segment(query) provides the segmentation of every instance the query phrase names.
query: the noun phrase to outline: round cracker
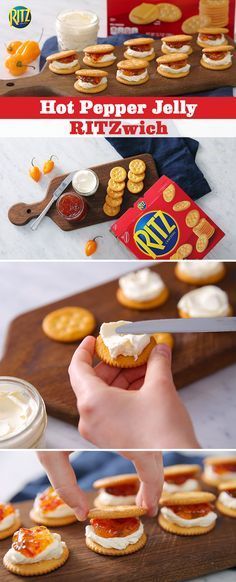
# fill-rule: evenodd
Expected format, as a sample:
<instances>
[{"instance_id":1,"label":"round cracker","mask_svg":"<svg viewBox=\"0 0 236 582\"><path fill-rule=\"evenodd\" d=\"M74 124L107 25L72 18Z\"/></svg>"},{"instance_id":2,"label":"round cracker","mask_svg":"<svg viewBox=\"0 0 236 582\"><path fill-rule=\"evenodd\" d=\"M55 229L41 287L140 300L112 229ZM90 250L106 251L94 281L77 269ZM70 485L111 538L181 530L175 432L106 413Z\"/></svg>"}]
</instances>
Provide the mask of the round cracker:
<instances>
[{"instance_id":1,"label":"round cracker","mask_svg":"<svg viewBox=\"0 0 236 582\"><path fill-rule=\"evenodd\" d=\"M164 477L172 476L177 475L183 475L187 473L193 475L198 474L201 470L201 469L200 465L196 464L181 464L177 465L173 465L164 468Z\"/></svg>"},{"instance_id":2,"label":"round cracker","mask_svg":"<svg viewBox=\"0 0 236 582\"><path fill-rule=\"evenodd\" d=\"M183 211L187 209L191 206L191 202L186 200L186 201L184 200L177 203L173 206L173 210L176 212L178 212Z\"/></svg>"},{"instance_id":3,"label":"round cracker","mask_svg":"<svg viewBox=\"0 0 236 582\"><path fill-rule=\"evenodd\" d=\"M236 478L229 481L224 481L224 482L219 484L218 486L218 490L220 491L229 490L236 490Z\"/></svg>"},{"instance_id":4,"label":"round cracker","mask_svg":"<svg viewBox=\"0 0 236 582\"><path fill-rule=\"evenodd\" d=\"M124 193L124 190L120 191L121 192L116 192L110 188L109 187L108 185L107 190L107 194L110 198L115 199L123 197Z\"/></svg>"},{"instance_id":5,"label":"round cracker","mask_svg":"<svg viewBox=\"0 0 236 582\"><path fill-rule=\"evenodd\" d=\"M215 527L216 523L217 522L213 522L210 526L207 527L195 526L187 528L188 527L182 527L168 520L160 513L158 519L159 524L162 528L163 529L169 533L186 536L199 535L205 534L211 531Z\"/></svg>"},{"instance_id":6,"label":"round cracker","mask_svg":"<svg viewBox=\"0 0 236 582\"><path fill-rule=\"evenodd\" d=\"M154 299L147 301L135 301L130 299L125 296L121 288L118 288L116 296L119 303L125 307L129 307L127 308L132 309L143 311L152 309L156 307L158 307L166 302L169 296L169 292L166 286L161 293L157 295Z\"/></svg>"},{"instance_id":7,"label":"round cracker","mask_svg":"<svg viewBox=\"0 0 236 582\"><path fill-rule=\"evenodd\" d=\"M97 480L92 484L95 489L106 488L111 486L120 485L139 482L139 476L136 474L131 474L124 474L112 476L105 477Z\"/></svg>"},{"instance_id":8,"label":"round cracker","mask_svg":"<svg viewBox=\"0 0 236 582\"><path fill-rule=\"evenodd\" d=\"M146 169L146 163L141 159L133 159L129 164L129 169L133 174L138 175L145 173Z\"/></svg>"},{"instance_id":9,"label":"round cracker","mask_svg":"<svg viewBox=\"0 0 236 582\"><path fill-rule=\"evenodd\" d=\"M233 509L226 506L219 501L219 499L217 499L216 503L216 507L222 514L227 516L230 517L236 518L236 509Z\"/></svg>"},{"instance_id":10,"label":"round cracker","mask_svg":"<svg viewBox=\"0 0 236 582\"><path fill-rule=\"evenodd\" d=\"M188 257L191 254L193 250L193 246L191 244L187 243L186 243L182 245L177 249L176 254L178 255L178 259L184 259Z\"/></svg>"},{"instance_id":11,"label":"round cracker","mask_svg":"<svg viewBox=\"0 0 236 582\"><path fill-rule=\"evenodd\" d=\"M115 182L117 183L122 182L122 183L126 180L127 174L126 169L121 166L117 166L113 168L112 169L110 172L110 178Z\"/></svg>"},{"instance_id":12,"label":"round cracker","mask_svg":"<svg viewBox=\"0 0 236 582\"><path fill-rule=\"evenodd\" d=\"M155 339L152 337L150 338L150 342L144 349L137 359L131 356L126 356L120 355L115 358L111 358L110 353L108 349L105 345L100 335L96 341L96 353L99 358L110 366L122 368L126 369L131 368L138 367L142 365L147 363L149 357L153 349L156 345Z\"/></svg>"},{"instance_id":13,"label":"round cracker","mask_svg":"<svg viewBox=\"0 0 236 582\"><path fill-rule=\"evenodd\" d=\"M105 204L103 206L103 211L107 216L112 217L116 216L120 211L120 207L119 206L114 208L115 207L110 207L105 201Z\"/></svg>"},{"instance_id":14,"label":"round cracker","mask_svg":"<svg viewBox=\"0 0 236 582\"><path fill-rule=\"evenodd\" d=\"M146 515L147 511L145 508L134 505L128 505L124 506L116 506L114 507L108 506L101 509L97 508L93 508L89 510L88 517L89 520L94 519L119 519L133 517L140 517Z\"/></svg>"},{"instance_id":15,"label":"round cracker","mask_svg":"<svg viewBox=\"0 0 236 582\"><path fill-rule=\"evenodd\" d=\"M145 172L141 174L135 174L131 171L129 170L128 174L128 178L131 182L136 183L138 183L144 181L145 177Z\"/></svg>"},{"instance_id":16,"label":"round cracker","mask_svg":"<svg viewBox=\"0 0 236 582\"><path fill-rule=\"evenodd\" d=\"M38 524L43 525L47 527L60 527L64 526L69 525L78 521L75 515L71 515L59 518L43 516L41 516L32 508L30 512L30 516L31 520Z\"/></svg>"},{"instance_id":17,"label":"round cracker","mask_svg":"<svg viewBox=\"0 0 236 582\"><path fill-rule=\"evenodd\" d=\"M2 540L12 536L21 526L21 521L19 517L16 517L16 518L12 526L4 530L1 530L0 533L0 540Z\"/></svg>"},{"instance_id":18,"label":"round cracker","mask_svg":"<svg viewBox=\"0 0 236 582\"><path fill-rule=\"evenodd\" d=\"M167 77L165 78L176 79L185 77L189 75L191 69L188 70L188 71L176 74L174 72L173 74L169 72L162 69L160 64L160 66L157 67L157 72L162 76Z\"/></svg>"},{"instance_id":19,"label":"round cracker","mask_svg":"<svg viewBox=\"0 0 236 582\"><path fill-rule=\"evenodd\" d=\"M129 77L127 75L127 81L124 79L117 76L116 75L116 80L121 83L127 85L133 86L137 85L141 85L147 82L149 79L150 78L148 72L147 72L146 76L138 81L128 81ZM138 60L137 58L136 60ZM128 60L127 61L128 63Z\"/></svg>"},{"instance_id":20,"label":"round cracker","mask_svg":"<svg viewBox=\"0 0 236 582\"><path fill-rule=\"evenodd\" d=\"M208 235L202 234L198 239L196 243L196 249L198 253L200 253L204 252L207 248L209 243L209 240L207 236Z\"/></svg>"},{"instance_id":21,"label":"round cracker","mask_svg":"<svg viewBox=\"0 0 236 582\"><path fill-rule=\"evenodd\" d=\"M29 564L14 564L10 561L8 559L6 554L3 559L3 563L6 569L14 574L19 575L24 577L33 576L37 576L49 573L59 568L64 565L67 560L69 556L69 551L66 545L60 558L56 558L42 561L37 563Z\"/></svg>"},{"instance_id":22,"label":"round cracker","mask_svg":"<svg viewBox=\"0 0 236 582\"><path fill-rule=\"evenodd\" d=\"M51 62L49 65L50 72L51 71L55 74L62 75L66 75L75 74L77 70L81 69L80 68L80 66L78 62L74 67L70 68L66 69L68 68L59 69L55 68Z\"/></svg>"},{"instance_id":23,"label":"round cracker","mask_svg":"<svg viewBox=\"0 0 236 582\"><path fill-rule=\"evenodd\" d=\"M137 183L135 183L130 180L128 180L127 185L127 189L133 194L138 194L142 191L144 187L144 183L142 181Z\"/></svg>"},{"instance_id":24,"label":"round cracker","mask_svg":"<svg viewBox=\"0 0 236 582\"><path fill-rule=\"evenodd\" d=\"M115 199L110 197L108 194L105 199L106 204L112 208L120 207L123 201L123 198L121 197Z\"/></svg>"},{"instance_id":25,"label":"round cracker","mask_svg":"<svg viewBox=\"0 0 236 582\"><path fill-rule=\"evenodd\" d=\"M157 5L158 14L157 19L163 22L173 23L181 19L182 15L182 12L180 8L174 4L170 3L161 3Z\"/></svg>"},{"instance_id":26,"label":"round cracker","mask_svg":"<svg viewBox=\"0 0 236 582\"><path fill-rule=\"evenodd\" d=\"M195 15L194 15L189 18L188 18L183 22L181 27L183 32L186 34L192 34L197 33L200 27L200 18L199 14Z\"/></svg>"},{"instance_id":27,"label":"round cracker","mask_svg":"<svg viewBox=\"0 0 236 582\"><path fill-rule=\"evenodd\" d=\"M107 83L105 83L105 82L98 86L94 86L94 88L92 88L86 89L80 86L79 81L80 80L77 80L74 85L74 87L78 92L85 93L90 93L94 94L99 93L107 89Z\"/></svg>"},{"instance_id":28,"label":"round cracker","mask_svg":"<svg viewBox=\"0 0 236 582\"><path fill-rule=\"evenodd\" d=\"M47 314L43 320L42 327L45 334L52 340L67 343L77 341L82 339L93 332L96 326L96 322L92 312L86 309L78 307L64 307Z\"/></svg>"},{"instance_id":29,"label":"round cracker","mask_svg":"<svg viewBox=\"0 0 236 582\"><path fill-rule=\"evenodd\" d=\"M216 497L213 493L205 491L195 491L193 492L178 492L171 494L166 494L165 498L161 498L159 503L162 508L164 506L187 505L207 503L211 503L215 501Z\"/></svg>"},{"instance_id":30,"label":"round cracker","mask_svg":"<svg viewBox=\"0 0 236 582\"><path fill-rule=\"evenodd\" d=\"M114 556L118 556L131 554L136 552L145 546L147 539L147 537L145 533L143 533L140 539L135 544L131 544L126 548L122 550L119 550L111 548L105 548L92 540L90 538L86 537L86 543L87 547L96 553L103 555Z\"/></svg>"},{"instance_id":31,"label":"round cracker","mask_svg":"<svg viewBox=\"0 0 236 582\"><path fill-rule=\"evenodd\" d=\"M163 198L167 203L172 202L175 196L175 192L176 193L174 184L170 184L163 192Z\"/></svg>"},{"instance_id":32,"label":"round cracker","mask_svg":"<svg viewBox=\"0 0 236 582\"><path fill-rule=\"evenodd\" d=\"M123 181L118 182L110 178L108 183L108 187L112 190L116 192L120 192L124 190L125 188L125 182Z\"/></svg>"},{"instance_id":33,"label":"round cracker","mask_svg":"<svg viewBox=\"0 0 236 582\"><path fill-rule=\"evenodd\" d=\"M194 228L199 222L200 218L200 212L196 209L192 209L194 210L189 211L185 219L185 221L186 225L190 228Z\"/></svg>"}]
</instances>

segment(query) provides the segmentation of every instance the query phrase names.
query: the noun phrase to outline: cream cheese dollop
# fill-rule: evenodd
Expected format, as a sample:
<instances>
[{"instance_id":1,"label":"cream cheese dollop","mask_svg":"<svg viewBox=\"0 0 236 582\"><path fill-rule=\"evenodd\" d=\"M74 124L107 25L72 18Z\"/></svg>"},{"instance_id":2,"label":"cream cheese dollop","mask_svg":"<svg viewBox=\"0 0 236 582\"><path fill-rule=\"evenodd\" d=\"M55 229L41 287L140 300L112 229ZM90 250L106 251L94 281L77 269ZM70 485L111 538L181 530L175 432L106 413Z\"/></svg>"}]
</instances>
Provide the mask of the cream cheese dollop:
<instances>
[{"instance_id":1,"label":"cream cheese dollop","mask_svg":"<svg viewBox=\"0 0 236 582\"><path fill-rule=\"evenodd\" d=\"M134 495L120 496L113 495L105 491L105 489L102 489L99 494L97 498L102 505L120 506L127 505L133 505L135 504L136 496Z\"/></svg>"},{"instance_id":2,"label":"cream cheese dollop","mask_svg":"<svg viewBox=\"0 0 236 582\"><path fill-rule=\"evenodd\" d=\"M94 85L93 83L87 82L82 81L79 77L78 79L78 82L81 87L85 89L96 88L102 85L103 84L107 84L107 77L102 77L100 82L98 84Z\"/></svg>"},{"instance_id":3,"label":"cream cheese dollop","mask_svg":"<svg viewBox=\"0 0 236 582\"><path fill-rule=\"evenodd\" d=\"M51 511L42 511L41 500L41 494L40 493L36 496L33 507L35 513L40 517L46 517L44 516L57 518L64 517L68 517L74 515L73 511L68 505L64 503L59 506L53 510Z\"/></svg>"},{"instance_id":4,"label":"cream cheese dollop","mask_svg":"<svg viewBox=\"0 0 236 582\"><path fill-rule=\"evenodd\" d=\"M224 58L219 60L214 60L210 59L210 56L206 56L206 55L204 52L202 57L204 62L207 64L216 66L216 67L218 66L231 64L232 60L232 56L231 52L228 51ZM208 54L210 54L209 52Z\"/></svg>"},{"instance_id":5,"label":"cream cheese dollop","mask_svg":"<svg viewBox=\"0 0 236 582\"><path fill-rule=\"evenodd\" d=\"M198 481L195 479L187 479L183 484L179 485L173 483L169 483L165 481L164 480L163 491L168 493L183 492L189 492L198 490L199 486Z\"/></svg>"},{"instance_id":6,"label":"cream cheese dollop","mask_svg":"<svg viewBox=\"0 0 236 582\"><path fill-rule=\"evenodd\" d=\"M210 465L206 465L204 469L204 474L207 478L211 479L215 479L222 482L223 481L231 480L236 478L236 471L234 472L226 471L221 474L218 473L214 471L214 466Z\"/></svg>"},{"instance_id":7,"label":"cream cheese dollop","mask_svg":"<svg viewBox=\"0 0 236 582\"><path fill-rule=\"evenodd\" d=\"M178 304L178 308L182 311L186 313L191 317L215 317L228 316L230 307L227 294L223 290L216 286L210 285L193 290L189 292L183 296L180 300Z\"/></svg>"},{"instance_id":8,"label":"cream cheese dollop","mask_svg":"<svg viewBox=\"0 0 236 582\"><path fill-rule=\"evenodd\" d=\"M142 353L145 348L150 342L150 336L146 334L139 335L135 335L131 334L120 335L116 333L116 329L121 326L132 322L129 321L125 321L121 320L117 322L103 323L100 329L100 334L102 338L103 342L108 349L111 358L115 358L120 355L134 357L135 360Z\"/></svg>"},{"instance_id":9,"label":"cream cheese dollop","mask_svg":"<svg viewBox=\"0 0 236 582\"><path fill-rule=\"evenodd\" d=\"M207 280L210 276L221 274L223 267L223 263L218 261L200 261L194 260L196 261L182 261L178 262L178 272L184 274L188 275L194 280L203 279Z\"/></svg>"},{"instance_id":10,"label":"cream cheese dollop","mask_svg":"<svg viewBox=\"0 0 236 582\"><path fill-rule=\"evenodd\" d=\"M3 531L8 529L12 527L17 519L18 519L20 515L19 510L15 509L17 510L13 511L15 512L8 515L0 521L0 531Z\"/></svg>"},{"instance_id":11,"label":"cream cheese dollop","mask_svg":"<svg viewBox=\"0 0 236 582\"><path fill-rule=\"evenodd\" d=\"M219 496L218 499L223 505L231 509L235 509L236 511L236 498L233 497L229 495L226 491L222 491Z\"/></svg>"},{"instance_id":12,"label":"cream cheese dollop","mask_svg":"<svg viewBox=\"0 0 236 582\"><path fill-rule=\"evenodd\" d=\"M160 68L164 73L164 71L172 74L175 75L182 73L189 72L190 68L190 64L186 64L186 65L180 68L176 69L175 69L170 66L161 64L160 67Z\"/></svg>"},{"instance_id":13,"label":"cream cheese dollop","mask_svg":"<svg viewBox=\"0 0 236 582\"><path fill-rule=\"evenodd\" d=\"M129 273L123 276L119 280L119 285L122 291L127 298L131 300L138 301L149 301L155 298L161 294L165 290L165 285L161 277L155 272L147 268L140 270L136 272Z\"/></svg>"},{"instance_id":14,"label":"cream cheese dollop","mask_svg":"<svg viewBox=\"0 0 236 582\"><path fill-rule=\"evenodd\" d=\"M19 390L15 389L13 390L8 387L6 382L6 388L1 387L0 392L0 442L16 435L25 429L35 417L37 413L37 405L33 398L29 398L26 394L23 389L19 388Z\"/></svg>"},{"instance_id":15,"label":"cream cheese dollop","mask_svg":"<svg viewBox=\"0 0 236 582\"><path fill-rule=\"evenodd\" d=\"M183 46L179 48L175 48L171 47L164 41L163 42L162 47L170 53L188 53L191 47L189 46L191 45L183 45Z\"/></svg>"},{"instance_id":16,"label":"cream cheese dollop","mask_svg":"<svg viewBox=\"0 0 236 582\"><path fill-rule=\"evenodd\" d=\"M154 48L149 49L151 50L145 51L138 51L134 50L129 47L127 49L127 55L132 57L139 58L145 58L154 54Z\"/></svg>"},{"instance_id":17,"label":"cream cheese dollop","mask_svg":"<svg viewBox=\"0 0 236 582\"><path fill-rule=\"evenodd\" d=\"M117 78L120 78L126 81L131 82L137 82L146 78L147 74L147 70L144 72L140 74L129 76L125 75L121 70L118 70L117 73Z\"/></svg>"},{"instance_id":18,"label":"cream cheese dollop","mask_svg":"<svg viewBox=\"0 0 236 582\"><path fill-rule=\"evenodd\" d=\"M52 66L56 69L60 70L73 68L74 67L78 65L78 59L75 59L71 62L67 63L63 63L59 61L54 61L52 62Z\"/></svg>"},{"instance_id":19,"label":"cream cheese dollop","mask_svg":"<svg viewBox=\"0 0 236 582\"><path fill-rule=\"evenodd\" d=\"M168 507L163 507L161 508L161 512L164 517L165 518L173 523L174 523L182 527L194 527L196 526L207 527L209 526L216 521L217 517L217 515L215 512L211 511L206 515L197 518L191 519L185 519L179 516L173 511Z\"/></svg>"},{"instance_id":20,"label":"cream cheese dollop","mask_svg":"<svg viewBox=\"0 0 236 582\"><path fill-rule=\"evenodd\" d=\"M93 526L90 525L86 526L86 537L89 538L101 546L105 548L111 548L119 550L123 550L127 548L131 544L137 543L142 536L144 531L144 527L141 521L139 527L136 531L129 535L124 537L120 537L106 538L99 536L95 533Z\"/></svg>"},{"instance_id":21,"label":"cream cheese dollop","mask_svg":"<svg viewBox=\"0 0 236 582\"><path fill-rule=\"evenodd\" d=\"M214 40L213 39L203 40L201 37L201 32L198 36L198 41L203 43L206 45L212 46L216 46L216 47L224 44L225 40L225 36L222 34L221 33L221 37Z\"/></svg>"},{"instance_id":22,"label":"cream cheese dollop","mask_svg":"<svg viewBox=\"0 0 236 582\"><path fill-rule=\"evenodd\" d=\"M22 554L21 552L17 551L12 547L9 549L6 555L6 559L12 564L31 564L40 562L46 560L56 559L60 558L62 554L65 547L65 543L61 541L61 536L56 533L52 533L53 540L51 544L50 544L41 552L34 557L30 558Z\"/></svg>"}]
</instances>

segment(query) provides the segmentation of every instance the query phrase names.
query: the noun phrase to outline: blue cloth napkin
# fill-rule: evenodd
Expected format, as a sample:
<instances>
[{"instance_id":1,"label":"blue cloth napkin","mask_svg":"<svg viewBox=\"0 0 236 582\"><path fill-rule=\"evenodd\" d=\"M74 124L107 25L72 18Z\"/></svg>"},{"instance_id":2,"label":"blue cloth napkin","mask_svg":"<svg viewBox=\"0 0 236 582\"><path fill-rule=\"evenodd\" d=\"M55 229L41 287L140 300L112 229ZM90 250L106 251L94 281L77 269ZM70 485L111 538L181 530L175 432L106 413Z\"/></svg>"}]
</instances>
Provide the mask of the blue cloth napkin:
<instances>
[{"instance_id":1,"label":"blue cloth napkin","mask_svg":"<svg viewBox=\"0 0 236 582\"><path fill-rule=\"evenodd\" d=\"M106 138L109 142L118 152L123 157L135 156L144 153L148 153L152 155L155 161L159 176L165 175L176 182L194 201L209 193L211 189L203 174L198 167L195 160L199 145L198 141L190 138L165 138L161 137L157 138L115 138Z\"/></svg>"},{"instance_id":2,"label":"blue cloth napkin","mask_svg":"<svg viewBox=\"0 0 236 582\"><path fill-rule=\"evenodd\" d=\"M60 49L58 49L57 37L53 36L46 40L42 48L40 60L40 71L45 63L47 56L56 52ZM221 87L217 89L207 92L192 93L191 96L219 96L217 97L233 96L233 89L230 87ZM107 43L111 43L116 46L123 44L124 41L131 37L128 35L117 35L98 39L99 44ZM144 35L137 34L132 37L137 38Z\"/></svg>"},{"instance_id":3,"label":"blue cloth napkin","mask_svg":"<svg viewBox=\"0 0 236 582\"><path fill-rule=\"evenodd\" d=\"M79 455L74 459L72 464L79 484L82 489L86 491L92 490L92 484L96 479L112 475L135 472L135 467L130 461L115 453L111 452L89 451ZM39 491L43 490L49 485L49 481L46 474L26 484L24 488L11 499L12 502L18 502L33 499ZM184 455L178 452L170 452L164 454L164 465L167 466L175 464L188 463L196 463L202 465L203 458L198 455L191 456Z\"/></svg>"}]
</instances>

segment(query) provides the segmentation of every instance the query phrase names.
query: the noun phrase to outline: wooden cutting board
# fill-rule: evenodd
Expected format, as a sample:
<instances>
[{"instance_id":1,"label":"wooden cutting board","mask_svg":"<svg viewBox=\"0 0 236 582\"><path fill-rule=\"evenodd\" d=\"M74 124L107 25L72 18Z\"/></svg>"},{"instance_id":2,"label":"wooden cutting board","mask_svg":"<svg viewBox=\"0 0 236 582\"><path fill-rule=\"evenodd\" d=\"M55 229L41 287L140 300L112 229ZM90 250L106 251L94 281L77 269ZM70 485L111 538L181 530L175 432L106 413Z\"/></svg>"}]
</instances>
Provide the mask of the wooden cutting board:
<instances>
[{"instance_id":1,"label":"wooden cutting board","mask_svg":"<svg viewBox=\"0 0 236 582\"><path fill-rule=\"evenodd\" d=\"M166 304L158 308L145 312L140 312L122 307L116 300L117 279L21 315L11 323L6 340L4 357L0 363L0 375L19 377L30 382L38 389L46 403L48 414L74 424L78 423L78 415L75 398L68 379L68 366L78 343L66 344L55 342L46 337L41 326L43 318L51 311L65 306L81 306L89 309L94 313L97 323L96 336L102 323L108 321L127 320L136 321L144 319L165 318L173 318L178 316L177 309L177 303L182 295L194 288L176 279L174 275L174 263L163 263L152 268L160 273L170 290L170 297ZM178 388L185 386L235 362L236 362L236 333L211 333L209 334L179 334L175 336L175 345L173 357L173 370L175 382ZM230 302L236 312L236 263L226 263L227 274L224 280L219 284L229 295ZM75 265L75 277L80 277L80 267ZM63 277L63 264L61 269Z\"/></svg>"},{"instance_id":2,"label":"wooden cutting board","mask_svg":"<svg viewBox=\"0 0 236 582\"><path fill-rule=\"evenodd\" d=\"M155 162L153 158L150 154L141 154L109 163L90 168L98 175L99 181L99 186L97 192L93 195L85 198L88 208L88 212L84 219L77 223L70 223L58 214L56 207L54 203L47 215L64 231L70 231L119 218L127 209L133 206L139 196L141 196L158 180L158 175ZM146 164L146 174L144 182L144 189L138 196L130 193L126 186L123 201L120 212L113 218L104 214L103 207L107 193L107 188L111 169L118 165L124 167L128 173L130 161L137 158L142 159ZM30 204L22 203L18 203L10 208L8 214L9 219L14 225L21 226L26 224L41 213L51 199L54 192L63 180L69 174L65 174L54 178L50 183L47 190L45 198L40 202ZM65 191L74 193L71 183Z\"/></svg>"},{"instance_id":3,"label":"wooden cutting board","mask_svg":"<svg viewBox=\"0 0 236 582\"><path fill-rule=\"evenodd\" d=\"M182 582L212 573L235 567L236 563L235 549L236 545L236 519L219 516L215 529L211 532L202 536L186 537L175 536L164 531L158 526L156 518L142 518L148 538L146 546L138 552L127 556L112 558L96 554L86 547L84 534L85 524L78 523L61 528L50 528L62 536L63 540L67 543L70 553L69 559L63 567L45 576L30 578L35 581L48 580L52 581L57 580L75 582L88 582L92 580L96 582L124 581L137 582L141 580L145 582ZM2 558L11 545L11 538L0 542L0 581L16 582L16 579L25 580L25 578L17 577L6 570L2 564ZM29 517L29 511L32 506L32 501L15 504L20 510L23 526L28 527L34 526ZM88 494L92 504L93 494Z\"/></svg>"},{"instance_id":4,"label":"wooden cutting board","mask_svg":"<svg viewBox=\"0 0 236 582\"><path fill-rule=\"evenodd\" d=\"M196 44L196 36L195 34L193 44L194 52L189 58L189 63L192 65L191 72L187 77L175 79L171 79L160 76L157 72L157 64L155 59L150 62L149 68L150 80L146 83L142 85L132 85L132 87L120 83L116 81L117 62L124 60L124 46L115 47L115 53L117 57L115 64L105 69L109 74L109 81L108 88L101 93L93 95L94 98L109 95L114 97L125 96L130 97L131 93L133 97L144 96L166 96L181 95L193 93L198 93L202 91L210 91L218 88L227 86L234 87L236 83L236 59L234 59L232 68L221 71L215 71L206 69L200 66L201 52L202 49ZM73 87L76 80L75 75L58 75L51 72L46 64L39 74L31 77L21 78L12 78L12 80L4 80L0 81L0 95L19 96L70 96L85 97L87 93L80 93ZM155 40L155 49L156 57L162 55L161 48L161 40ZM80 68L89 68L83 64L83 54L80 53L79 60L80 64ZM233 40L229 39L230 45L234 45Z\"/></svg>"}]
</instances>

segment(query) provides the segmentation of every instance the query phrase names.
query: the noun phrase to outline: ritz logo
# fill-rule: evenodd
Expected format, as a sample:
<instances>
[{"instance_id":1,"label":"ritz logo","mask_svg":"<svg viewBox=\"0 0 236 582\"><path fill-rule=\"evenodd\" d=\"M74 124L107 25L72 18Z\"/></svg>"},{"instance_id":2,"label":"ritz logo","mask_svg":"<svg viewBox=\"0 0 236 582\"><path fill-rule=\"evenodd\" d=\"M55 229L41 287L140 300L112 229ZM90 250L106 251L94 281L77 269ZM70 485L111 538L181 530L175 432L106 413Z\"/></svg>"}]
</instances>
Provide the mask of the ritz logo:
<instances>
[{"instance_id":1,"label":"ritz logo","mask_svg":"<svg viewBox=\"0 0 236 582\"><path fill-rule=\"evenodd\" d=\"M179 228L173 217L166 213L161 211L152 211L143 215L137 222L134 229L134 241L138 248L145 254L154 259L156 259L167 254L173 250L178 242L179 238Z\"/></svg>"},{"instance_id":2,"label":"ritz logo","mask_svg":"<svg viewBox=\"0 0 236 582\"><path fill-rule=\"evenodd\" d=\"M31 22L32 17L31 15L31 11L29 8L22 6L16 6L9 11L9 20L10 26L15 27L13 28L21 29L27 27Z\"/></svg>"}]
</instances>

